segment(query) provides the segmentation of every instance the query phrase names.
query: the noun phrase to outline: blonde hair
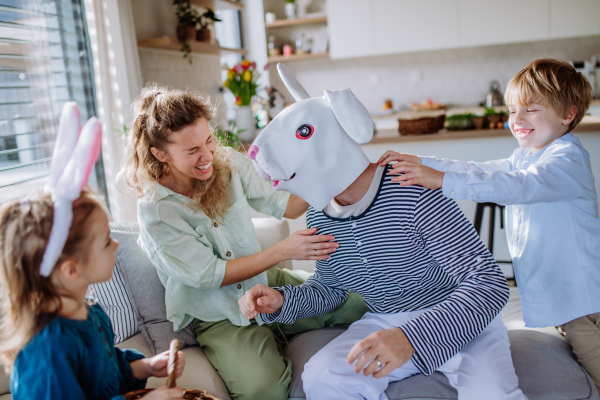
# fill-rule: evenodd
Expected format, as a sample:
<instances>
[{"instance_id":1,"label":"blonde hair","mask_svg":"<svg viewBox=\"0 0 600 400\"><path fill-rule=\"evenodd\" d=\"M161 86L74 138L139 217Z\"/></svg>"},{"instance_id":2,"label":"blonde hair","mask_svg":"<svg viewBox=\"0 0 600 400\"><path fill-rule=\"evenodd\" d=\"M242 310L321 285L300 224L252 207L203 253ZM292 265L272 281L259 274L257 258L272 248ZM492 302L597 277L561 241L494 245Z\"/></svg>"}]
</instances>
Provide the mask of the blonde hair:
<instances>
[{"instance_id":1,"label":"blonde hair","mask_svg":"<svg viewBox=\"0 0 600 400\"><path fill-rule=\"evenodd\" d=\"M9 372L18 354L32 338L57 316L62 307L61 294L53 284L50 277L45 277L40 274L39 270L53 224L54 206L49 194L38 193L26 200L17 200L5 203L0 207L0 362L5 365L5 370ZM101 209L100 204L85 191L73 204L73 219L63 251L54 267L69 259L85 262L88 255L86 248L89 241L89 225L85 223L96 208Z\"/></svg>"},{"instance_id":2,"label":"blonde hair","mask_svg":"<svg viewBox=\"0 0 600 400\"><path fill-rule=\"evenodd\" d=\"M167 164L158 160L151 152L152 147L165 151L172 134L202 118L210 121L216 112L208 98L198 94L151 85L142 89L139 98L132 103L133 120L131 130L127 140L128 156L125 167L121 170L119 176L124 177L127 183L138 197L144 197L144 183L149 182L158 182L170 171ZM213 220L223 216L229 206L229 199L227 188L230 182L232 169L229 164L228 154L218 146L213 159L213 173L208 180L196 180L193 197L194 206L202 211Z\"/></svg>"},{"instance_id":3,"label":"blonde hair","mask_svg":"<svg viewBox=\"0 0 600 400\"><path fill-rule=\"evenodd\" d=\"M532 62L519 72L509 81L505 94L505 100L508 105L512 101L522 106L528 106L534 103L538 103L551 108L560 116L565 117L569 109L574 105L578 108L575 118L569 126L569 131L575 128L581 121L589 107L593 95L593 91L589 81L568 62L556 59L546 58L536 60Z\"/></svg>"}]
</instances>

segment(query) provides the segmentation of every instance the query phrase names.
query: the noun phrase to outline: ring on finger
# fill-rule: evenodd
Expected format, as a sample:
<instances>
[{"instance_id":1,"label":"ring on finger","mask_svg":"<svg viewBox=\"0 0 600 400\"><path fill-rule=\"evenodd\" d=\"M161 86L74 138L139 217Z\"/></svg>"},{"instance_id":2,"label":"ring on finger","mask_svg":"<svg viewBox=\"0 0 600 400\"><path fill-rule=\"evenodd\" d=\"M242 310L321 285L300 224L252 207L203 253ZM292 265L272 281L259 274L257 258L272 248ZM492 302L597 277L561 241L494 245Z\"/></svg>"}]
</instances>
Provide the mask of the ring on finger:
<instances>
[{"instance_id":1,"label":"ring on finger","mask_svg":"<svg viewBox=\"0 0 600 400\"><path fill-rule=\"evenodd\" d=\"M381 368L383 364L376 358L375 361L378 367Z\"/></svg>"},{"instance_id":2,"label":"ring on finger","mask_svg":"<svg viewBox=\"0 0 600 400\"><path fill-rule=\"evenodd\" d=\"M315 248L314 252L314 256L317 256L317 251Z\"/></svg>"}]
</instances>

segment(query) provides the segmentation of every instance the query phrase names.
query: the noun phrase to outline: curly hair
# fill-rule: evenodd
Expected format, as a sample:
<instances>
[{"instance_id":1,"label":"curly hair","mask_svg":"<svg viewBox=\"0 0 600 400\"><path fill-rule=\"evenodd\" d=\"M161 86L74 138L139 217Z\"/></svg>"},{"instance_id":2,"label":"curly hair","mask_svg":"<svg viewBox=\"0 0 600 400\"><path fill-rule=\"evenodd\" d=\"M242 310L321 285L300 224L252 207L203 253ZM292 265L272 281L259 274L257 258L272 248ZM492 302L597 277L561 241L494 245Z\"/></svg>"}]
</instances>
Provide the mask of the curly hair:
<instances>
[{"instance_id":1,"label":"curly hair","mask_svg":"<svg viewBox=\"0 0 600 400\"><path fill-rule=\"evenodd\" d=\"M195 93L151 85L142 89L139 98L132 103L133 120L130 133L127 140L128 156L127 162L119 174L133 190L137 197L144 197L144 185L148 182L158 182L170 172L167 164L158 160L151 152L152 147L165 151L170 143L171 134L203 118L210 122L216 111L209 98ZM217 147L213 161L213 173L208 180L196 180L192 199L195 207L214 220L223 216L229 206L229 197L227 189L230 182L232 169L228 155L221 147Z\"/></svg>"}]
</instances>

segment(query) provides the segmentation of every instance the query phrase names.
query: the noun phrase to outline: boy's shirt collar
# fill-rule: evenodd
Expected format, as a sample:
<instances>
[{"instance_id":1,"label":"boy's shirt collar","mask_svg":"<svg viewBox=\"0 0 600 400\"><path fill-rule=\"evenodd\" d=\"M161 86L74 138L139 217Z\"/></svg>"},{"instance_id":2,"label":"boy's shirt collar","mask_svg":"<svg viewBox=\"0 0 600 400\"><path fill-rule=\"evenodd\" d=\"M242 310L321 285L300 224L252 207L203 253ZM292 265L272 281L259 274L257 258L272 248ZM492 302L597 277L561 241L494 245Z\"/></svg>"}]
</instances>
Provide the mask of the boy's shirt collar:
<instances>
[{"instance_id":1,"label":"boy's shirt collar","mask_svg":"<svg viewBox=\"0 0 600 400\"><path fill-rule=\"evenodd\" d=\"M566 140L572 142L574 138L572 132L568 132L562 136L558 138L557 138L549 143L543 148L534 154L531 154L531 148L528 148L526 154L524 158L531 159L535 159L540 158L542 154L546 151L547 148L553 144L558 140Z\"/></svg>"}]
</instances>

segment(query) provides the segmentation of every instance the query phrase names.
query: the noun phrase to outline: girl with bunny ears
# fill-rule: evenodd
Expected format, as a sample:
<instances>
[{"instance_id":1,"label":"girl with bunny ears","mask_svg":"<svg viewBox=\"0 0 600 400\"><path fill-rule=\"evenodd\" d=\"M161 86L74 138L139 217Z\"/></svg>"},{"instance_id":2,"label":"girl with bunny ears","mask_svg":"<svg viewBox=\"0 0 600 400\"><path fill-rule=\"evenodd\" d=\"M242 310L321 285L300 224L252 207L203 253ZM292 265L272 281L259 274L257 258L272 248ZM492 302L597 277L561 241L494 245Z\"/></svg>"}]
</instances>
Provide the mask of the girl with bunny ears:
<instances>
[{"instance_id":1,"label":"girl with bunny ears","mask_svg":"<svg viewBox=\"0 0 600 400\"><path fill-rule=\"evenodd\" d=\"M230 148L219 147L208 123L214 112L209 100L196 94L148 86L133 105L134 117L131 134L128 140L129 160L123 173L138 195L139 243L151 259L166 290L167 318L173 322L175 331L192 324L198 341L235 399L287 399L291 386L291 362L280 354L276 341L284 343L298 333L326 326L348 325L362 317L366 309L361 296L351 296L348 301L326 315L301 321L294 325L265 324L259 319L250 321L242 315L237 303L245 291L257 284L301 284L309 276L304 272L271 268L276 264L287 259L325 260L337 247L331 235L314 235L316 229L298 231L273 247L261 250L251 220L249 208L277 217L297 218L307 210L309 204L286 192L277 192L257 174L249 158Z\"/></svg>"},{"instance_id":2,"label":"girl with bunny ears","mask_svg":"<svg viewBox=\"0 0 600 400\"><path fill-rule=\"evenodd\" d=\"M148 359L135 350L121 350L114 347L114 334L107 316L98 305L89 306L84 298L90 284L109 280L112 275L118 243L110 238L107 216L92 194L84 188L91 170L100 153L101 133L100 125L96 118L89 119L82 131L79 122L79 113L74 102L64 106L51 166L49 183L44 193L38 193L26 198L5 203L0 210L0 360L11 373L12 399L125 399L121 395L128 391L143 388L149 376L167 376L168 351ZM181 389L159 389L148 395L144 399L180 399L184 396ZM183 373L184 361L178 365L178 376ZM180 352L179 357L184 360L184 354Z\"/></svg>"}]
</instances>

